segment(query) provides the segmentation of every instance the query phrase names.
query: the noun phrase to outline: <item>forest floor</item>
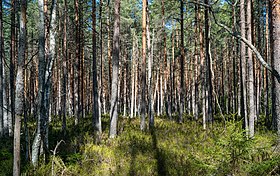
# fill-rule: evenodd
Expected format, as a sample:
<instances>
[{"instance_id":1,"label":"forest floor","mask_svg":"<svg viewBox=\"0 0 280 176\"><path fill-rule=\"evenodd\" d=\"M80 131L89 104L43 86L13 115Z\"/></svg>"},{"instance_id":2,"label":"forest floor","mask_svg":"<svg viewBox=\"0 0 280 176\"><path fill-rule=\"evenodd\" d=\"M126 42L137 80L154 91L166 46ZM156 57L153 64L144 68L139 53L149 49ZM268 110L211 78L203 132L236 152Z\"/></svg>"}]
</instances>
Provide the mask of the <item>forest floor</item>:
<instances>
[{"instance_id":1,"label":"forest floor","mask_svg":"<svg viewBox=\"0 0 280 176\"><path fill-rule=\"evenodd\" d=\"M190 117L186 117L184 123L179 124L164 117L155 117L155 128L141 132L139 125L139 118L130 119L120 117L119 122L119 134L117 138L113 139L108 139L109 117L104 115L102 119L103 131L102 138L100 143L96 146L92 131L91 118L85 118L79 126L74 125L73 120L69 119L66 138L61 133L61 120L53 121L50 125L49 143L51 153L49 163L41 164L36 170L24 162L24 157L22 154L22 173L26 173L26 175L80 175L131 175L135 176L150 175L227 175L280 175L280 156L277 152L276 139L276 134L264 129L258 129L254 139L247 139L239 121L235 121L227 118L226 123L216 120L214 124L206 130L203 130L201 122L192 121ZM12 175L12 139L2 139L0 147L0 175ZM22 150L24 147L24 143L22 143ZM55 155L53 153L56 147Z\"/></svg>"}]
</instances>

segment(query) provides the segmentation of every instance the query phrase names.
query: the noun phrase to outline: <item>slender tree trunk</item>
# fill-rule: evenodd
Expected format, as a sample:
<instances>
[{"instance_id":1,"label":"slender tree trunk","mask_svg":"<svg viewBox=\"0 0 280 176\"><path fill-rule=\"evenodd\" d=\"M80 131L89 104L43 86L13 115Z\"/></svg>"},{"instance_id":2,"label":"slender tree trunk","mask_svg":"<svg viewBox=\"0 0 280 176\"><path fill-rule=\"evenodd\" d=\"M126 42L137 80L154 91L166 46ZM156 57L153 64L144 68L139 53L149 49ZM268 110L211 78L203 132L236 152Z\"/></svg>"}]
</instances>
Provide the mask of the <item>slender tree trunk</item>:
<instances>
[{"instance_id":1,"label":"slender tree trunk","mask_svg":"<svg viewBox=\"0 0 280 176\"><path fill-rule=\"evenodd\" d=\"M115 16L114 22L114 26L113 45L113 60L112 79L111 99L111 103L110 118L111 118L110 125L109 137L112 138L114 138L117 134L118 111L118 77L119 67L120 41L120 0L115 0L115 6L114 4L115 13L114 18Z\"/></svg>"},{"instance_id":2,"label":"slender tree trunk","mask_svg":"<svg viewBox=\"0 0 280 176\"><path fill-rule=\"evenodd\" d=\"M270 129L270 120L269 113L270 115L269 106L269 82L268 71L265 67L264 70L264 81L265 97L264 107L265 105L265 112L266 118L265 123L267 128ZM266 63L267 61L267 64L270 59L271 54L270 49L270 45L269 36L271 31L268 30L270 30L270 26L268 25L271 25L269 20L270 16L270 4L270 0L266 0L266 34L265 32L266 40Z\"/></svg>"},{"instance_id":3,"label":"slender tree trunk","mask_svg":"<svg viewBox=\"0 0 280 176\"><path fill-rule=\"evenodd\" d=\"M0 2L0 52L1 50L0 57L0 136L1 138L4 134L4 106L3 101L4 83L3 70L4 64L3 60L4 52L3 46L4 42L3 31L3 23L2 0Z\"/></svg>"},{"instance_id":4,"label":"slender tree trunk","mask_svg":"<svg viewBox=\"0 0 280 176\"><path fill-rule=\"evenodd\" d=\"M240 89L241 93L241 117L244 118L244 129L247 130L248 128L247 109L247 104L246 81L246 60L246 48L245 43L241 42L240 47L241 48L240 55L241 53L240 62L240 71L241 85ZM241 36L245 38L246 38L246 31L245 22L246 24L245 17L245 2L244 0L240 0L240 14Z\"/></svg>"},{"instance_id":5,"label":"slender tree trunk","mask_svg":"<svg viewBox=\"0 0 280 176\"><path fill-rule=\"evenodd\" d=\"M185 91L184 87L185 82L184 77L184 44L184 10L183 12L184 8L183 0L180 1L181 8L180 6L181 24L181 47L180 68L180 72L181 76L180 83L180 110L178 122L181 123L183 122L184 103L184 95Z\"/></svg>"},{"instance_id":6,"label":"slender tree trunk","mask_svg":"<svg viewBox=\"0 0 280 176\"><path fill-rule=\"evenodd\" d=\"M99 109L98 94L97 74L97 70L96 55L96 16L96 1L94 0L93 1L92 6L93 4L92 18L93 22L92 24L93 32L92 37L93 45L92 43L93 57L93 96L93 123L94 129L98 136L99 135L100 135L102 131L101 126L101 117L99 113Z\"/></svg>"},{"instance_id":7,"label":"slender tree trunk","mask_svg":"<svg viewBox=\"0 0 280 176\"><path fill-rule=\"evenodd\" d=\"M68 66L67 57L68 57L67 52L67 19L68 13L67 4L67 0L64 0L64 16L63 33L63 77L62 94L62 112L63 116L62 125L62 132L65 137L66 135L66 115L67 93L68 77L67 70Z\"/></svg>"},{"instance_id":8,"label":"slender tree trunk","mask_svg":"<svg viewBox=\"0 0 280 176\"><path fill-rule=\"evenodd\" d=\"M249 114L248 118L249 122L249 136L252 137L254 136L254 123L256 115L255 96L254 80L254 76L253 59L252 52L249 48L248 51L248 90L249 98L248 96L249 102ZM248 24L247 31L247 38L252 44L252 18L251 13L252 13L251 9L252 5L252 0L247 0L247 26Z\"/></svg>"},{"instance_id":9,"label":"slender tree trunk","mask_svg":"<svg viewBox=\"0 0 280 176\"><path fill-rule=\"evenodd\" d=\"M153 57L151 47L150 27L149 11L148 8L148 1L147 3L147 24L146 28L147 34L147 39L148 57L148 90L149 100L148 104L149 106L148 111L149 123L149 127L152 128L154 127L154 116L153 99L153 90L152 86L153 80L152 74L153 62Z\"/></svg>"},{"instance_id":10,"label":"slender tree trunk","mask_svg":"<svg viewBox=\"0 0 280 176\"><path fill-rule=\"evenodd\" d=\"M80 97L80 53L80 31L79 8L79 0L75 0L75 38L76 46L75 51L76 63L78 72L77 87L77 92L74 94L77 94L77 102L78 110L74 113L75 117L75 123L76 125L79 124L80 118L80 104L81 106ZM76 109L76 105L73 101L73 109ZM76 75L74 70L73 71L74 73L72 74ZM74 92L76 91L74 90L73 90ZM75 81L74 82L75 84Z\"/></svg>"},{"instance_id":11,"label":"slender tree trunk","mask_svg":"<svg viewBox=\"0 0 280 176\"><path fill-rule=\"evenodd\" d=\"M280 27L279 29L280 23L280 1L278 0L272 0L271 2L272 16L271 23L272 21L271 42L271 51L272 65L277 72L280 72ZM273 120L275 123L276 128L278 132L278 143L280 143L280 83L276 80L275 76L273 79L272 96L272 114Z\"/></svg>"},{"instance_id":12,"label":"slender tree trunk","mask_svg":"<svg viewBox=\"0 0 280 176\"><path fill-rule=\"evenodd\" d=\"M38 119L37 124L37 129L34 141L33 140L32 151L32 158L31 158L33 166L37 166L38 162L40 145L41 145L41 140L44 138L45 134L44 130L45 120L43 115L44 113L44 93L45 73L45 31L44 26L45 28L44 15L44 1L42 0L38 0L39 14L38 30L39 34L39 62L38 66L39 70L39 82L38 87L39 85L38 92L38 106L37 115Z\"/></svg>"},{"instance_id":13,"label":"slender tree trunk","mask_svg":"<svg viewBox=\"0 0 280 176\"><path fill-rule=\"evenodd\" d=\"M136 92L135 89L136 85L135 84L136 80L135 82L136 76L135 77L136 71L136 56L137 58L136 53L136 39L135 35L136 35L134 31L133 30L132 43L132 64L131 68L132 66L131 73L131 99L130 114L130 118L133 118L134 116L134 105L136 100L134 100Z\"/></svg>"},{"instance_id":14,"label":"slender tree trunk","mask_svg":"<svg viewBox=\"0 0 280 176\"><path fill-rule=\"evenodd\" d=\"M10 53L10 107L11 117L9 114L8 118L9 134L9 136L12 136L12 128L15 115L15 86L14 82L15 74L14 76L15 70L15 57L16 53L15 49L16 45L16 31L15 24L16 20L15 15L16 2L17 1L13 0L11 2L12 7L11 8L11 34Z\"/></svg>"},{"instance_id":15,"label":"slender tree trunk","mask_svg":"<svg viewBox=\"0 0 280 176\"><path fill-rule=\"evenodd\" d=\"M207 112L208 120L212 122L213 122L213 113L212 96L212 72L211 63L212 65L210 54L210 40L209 23L209 18L208 13L209 15L209 9L207 8L205 8L205 44L206 56L205 54L207 69L207 82L208 100L208 108ZM209 3L209 1L208 0L204 0L204 3L208 5Z\"/></svg>"},{"instance_id":16,"label":"slender tree trunk","mask_svg":"<svg viewBox=\"0 0 280 176\"><path fill-rule=\"evenodd\" d=\"M145 129L145 125L146 109L146 27L147 23L146 19L147 15L147 0L143 0L142 9L142 66L141 70L142 82L142 87L141 85L142 90L141 103L141 118L140 129L143 130Z\"/></svg>"},{"instance_id":17,"label":"slender tree trunk","mask_svg":"<svg viewBox=\"0 0 280 176\"><path fill-rule=\"evenodd\" d=\"M26 39L26 12L27 4L26 0L21 0L21 4L20 23L19 44L18 65L16 81L16 89L15 96L16 94L15 103L15 114L16 112L14 131L14 150L13 171L13 175L15 176L19 176L20 174L20 140L21 122L21 118L24 114L24 94L25 90L24 83L24 78L25 74L24 73L25 61Z\"/></svg>"}]
</instances>

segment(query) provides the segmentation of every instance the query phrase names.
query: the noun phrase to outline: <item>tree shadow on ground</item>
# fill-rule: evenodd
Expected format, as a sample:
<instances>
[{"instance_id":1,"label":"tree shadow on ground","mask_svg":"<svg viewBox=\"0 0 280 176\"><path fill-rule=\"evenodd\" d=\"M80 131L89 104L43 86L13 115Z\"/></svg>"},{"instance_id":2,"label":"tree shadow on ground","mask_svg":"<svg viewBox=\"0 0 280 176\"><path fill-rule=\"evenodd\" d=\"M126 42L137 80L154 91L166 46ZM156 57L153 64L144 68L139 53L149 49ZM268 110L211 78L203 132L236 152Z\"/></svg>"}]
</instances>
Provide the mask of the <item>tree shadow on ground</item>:
<instances>
[{"instance_id":1,"label":"tree shadow on ground","mask_svg":"<svg viewBox=\"0 0 280 176\"><path fill-rule=\"evenodd\" d=\"M164 154L160 149L158 146L158 143L156 133L156 129L153 127L151 127L150 130L151 130L152 142L153 148L155 152L155 157L157 161L157 167L158 175L163 175L161 176L167 175L166 166L166 159Z\"/></svg>"}]
</instances>

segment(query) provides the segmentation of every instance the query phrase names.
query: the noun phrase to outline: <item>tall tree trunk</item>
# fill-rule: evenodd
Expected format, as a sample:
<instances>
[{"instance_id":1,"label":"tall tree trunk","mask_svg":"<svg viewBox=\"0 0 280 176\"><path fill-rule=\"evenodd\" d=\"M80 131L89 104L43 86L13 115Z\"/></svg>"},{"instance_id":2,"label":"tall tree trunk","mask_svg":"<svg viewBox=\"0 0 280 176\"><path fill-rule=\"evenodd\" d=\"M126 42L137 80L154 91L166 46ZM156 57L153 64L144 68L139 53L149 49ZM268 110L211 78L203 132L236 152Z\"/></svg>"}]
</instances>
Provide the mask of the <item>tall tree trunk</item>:
<instances>
[{"instance_id":1,"label":"tall tree trunk","mask_svg":"<svg viewBox=\"0 0 280 176\"><path fill-rule=\"evenodd\" d=\"M240 72L241 84L240 88L241 94L241 117L244 118L244 122L243 126L247 131L248 127L247 110L247 104L246 81L246 59L246 47L244 42L241 42L240 47L241 51L240 52L241 57L240 58ZM246 24L245 17L245 2L244 0L240 0L240 14L241 36L244 38L246 38L246 31L245 22Z\"/></svg>"},{"instance_id":2,"label":"tall tree trunk","mask_svg":"<svg viewBox=\"0 0 280 176\"><path fill-rule=\"evenodd\" d=\"M0 52L1 50L0 57L0 136L1 138L4 134L4 110L3 97L4 81L3 68L4 64L3 60L4 52L3 46L4 42L3 31L3 19L2 4L2 0L0 2Z\"/></svg>"},{"instance_id":3,"label":"tall tree trunk","mask_svg":"<svg viewBox=\"0 0 280 176\"><path fill-rule=\"evenodd\" d=\"M145 129L145 125L146 109L146 29L147 5L147 0L143 0L142 3L143 3L142 6L142 66L141 70L142 82L141 90L142 88L141 105L141 118L140 129L143 130Z\"/></svg>"},{"instance_id":4,"label":"tall tree trunk","mask_svg":"<svg viewBox=\"0 0 280 176\"><path fill-rule=\"evenodd\" d=\"M114 138L117 134L118 111L118 77L119 67L120 41L120 0L115 0L115 4L114 7L115 11L114 18L115 16L114 22L114 26L113 45L113 56L112 81L111 98L111 102L110 119L111 117L110 126L109 137L112 138Z\"/></svg>"},{"instance_id":5,"label":"tall tree trunk","mask_svg":"<svg viewBox=\"0 0 280 176\"><path fill-rule=\"evenodd\" d=\"M64 0L64 17L63 34L63 77L62 94L62 112L63 116L62 125L62 132L65 137L66 135L66 109L67 93L68 77L67 70L68 66L67 57L68 57L67 52L67 19L68 13L67 4L67 0Z\"/></svg>"},{"instance_id":6,"label":"tall tree trunk","mask_svg":"<svg viewBox=\"0 0 280 176\"><path fill-rule=\"evenodd\" d=\"M249 114L248 118L249 122L249 136L252 137L254 136L254 123L256 115L255 96L254 80L254 76L253 59L252 52L248 47L248 90L249 98L248 96L249 102ZM247 38L252 44L252 9L251 11L252 4L252 0L247 0L247 30Z\"/></svg>"},{"instance_id":7,"label":"tall tree trunk","mask_svg":"<svg viewBox=\"0 0 280 176\"><path fill-rule=\"evenodd\" d=\"M207 8L205 8L205 44L206 56L205 54L207 69L207 83L208 99L208 108L207 112L208 120L212 122L213 122L213 114L212 97L212 70L211 63L212 65L210 54L210 40L209 23L209 18L208 13L209 15L209 9ZM204 0L204 3L208 5L209 3L209 1L208 0Z\"/></svg>"},{"instance_id":8,"label":"tall tree trunk","mask_svg":"<svg viewBox=\"0 0 280 176\"><path fill-rule=\"evenodd\" d=\"M16 29L15 24L16 20L15 16L16 0L12 0L11 3L12 7L11 8L11 33L10 52L10 107L11 117L9 114L8 118L9 134L9 136L12 136L12 128L15 115L15 86L14 81L15 75L15 57L16 53L15 49L16 45Z\"/></svg>"},{"instance_id":9,"label":"tall tree trunk","mask_svg":"<svg viewBox=\"0 0 280 176\"><path fill-rule=\"evenodd\" d=\"M148 104L149 108L148 109L149 127L152 128L154 127L154 116L153 99L153 90L152 86L153 80L152 74L153 64L153 57L151 47L150 27L149 11L148 8L148 1L147 4L147 24L146 28L147 34L147 39L148 57L148 90L149 100ZM153 43L152 44L153 46Z\"/></svg>"},{"instance_id":10,"label":"tall tree trunk","mask_svg":"<svg viewBox=\"0 0 280 176\"><path fill-rule=\"evenodd\" d=\"M44 113L44 93L45 73L45 31L44 26L45 28L44 13L44 1L42 0L38 0L39 14L38 30L39 34L39 54L38 52L39 61L38 65L39 71L39 76L38 101L38 106L37 115L38 119L37 124L37 129L34 141L33 140L32 151L32 158L31 158L33 166L37 166L38 162L40 145L41 145L41 141L44 137L45 136L44 127L45 120L43 115Z\"/></svg>"},{"instance_id":11,"label":"tall tree trunk","mask_svg":"<svg viewBox=\"0 0 280 176\"><path fill-rule=\"evenodd\" d=\"M272 14L271 18L272 22L271 41L271 51L272 65L277 72L280 72L280 27L279 29L280 23L280 1L278 0L273 0L269 3L271 3ZM280 143L280 84L274 76L273 80L272 95L272 116L274 119L275 125L278 132L278 143Z\"/></svg>"},{"instance_id":12,"label":"tall tree trunk","mask_svg":"<svg viewBox=\"0 0 280 176\"><path fill-rule=\"evenodd\" d=\"M14 129L14 150L13 171L13 175L15 176L19 176L20 174L20 140L21 122L21 118L24 114L24 94L25 90L24 83L24 78L25 74L24 73L25 61L26 39L26 14L27 4L26 0L21 0L21 4L20 23L19 44L18 65L16 80L15 105L15 113L16 113Z\"/></svg>"},{"instance_id":13,"label":"tall tree trunk","mask_svg":"<svg viewBox=\"0 0 280 176\"><path fill-rule=\"evenodd\" d=\"M180 67L180 72L181 76L180 83L180 110L178 122L181 123L182 123L183 119L184 105L184 100L185 94L184 96L185 91L183 90L185 90L184 86L185 82L184 77L184 44L184 7L183 0L181 0L180 3L180 12L181 20L180 18L181 30L181 48Z\"/></svg>"},{"instance_id":14,"label":"tall tree trunk","mask_svg":"<svg viewBox=\"0 0 280 176\"><path fill-rule=\"evenodd\" d=\"M75 40L76 46L75 51L76 63L78 72L77 87L77 92L74 94L77 94L77 102L78 110L74 112L75 118L75 123L76 125L79 124L80 118L80 104L81 106L80 97L80 53L80 31L79 8L79 0L75 0ZM73 101L73 109L76 109L76 105ZM74 70L73 71L74 73L72 74L76 75ZM74 92L76 91L74 90L73 90ZM75 84L75 81L74 82Z\"/></svg>"},{"instance_id":15,"label":"tall tree trunk","mask_svg":"<svg viewBox=\"0 0 280 176\"><path fill-rule=\"evenodd\" d=\"M92 43L93 57L93 96L93 123L94 129L98 136L102 132L101 125L101 117L99 113L99 109L98 94L97 74L96 51L96 0L93 0L92 6L93 4L92 19L93 22L92 25L93 30L92 37L93 45Z\"/></svg>"}]
</instances>

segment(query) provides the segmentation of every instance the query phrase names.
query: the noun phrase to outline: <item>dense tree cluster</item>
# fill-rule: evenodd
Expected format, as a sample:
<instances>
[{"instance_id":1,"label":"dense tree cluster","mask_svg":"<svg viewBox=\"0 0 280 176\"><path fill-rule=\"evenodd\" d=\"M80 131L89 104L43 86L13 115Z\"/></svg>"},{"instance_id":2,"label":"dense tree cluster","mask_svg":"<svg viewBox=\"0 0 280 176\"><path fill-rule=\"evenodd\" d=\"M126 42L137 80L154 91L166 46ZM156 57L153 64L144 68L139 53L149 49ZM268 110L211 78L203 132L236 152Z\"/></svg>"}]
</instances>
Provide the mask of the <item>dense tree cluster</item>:
<instances>
[{"instance_id":1,"label":"dense tree cluster","mask_svg":"<svg viewBox=\"0 0 280 176\"><path fill-rule=\"evenodd\" d=\"M30 160L35 167L38 163L39 157L43 152L47 160L49 152L49 122L62 120L61 134L66 137L67 129L67 119L74 118L77 126L83 124L83 119L90 115L97 144L101 137L102 131L101 114L110 114L109 138L115 138L118 133L118 115L129 118L140 117L140 130L153 129L155 116L165 115L171 120L183 123L185 114L190 114L195 121L201 121L204 129L210 128L216 120L225 120L224 115L230 115L237 120L242 120L248 138L254 138L256 125L264 125L268 129L280 132L280 85L279 81L280 65L280 0L229 0L225 1L199 0L117 0L113 1L97 0L40 0L36 1L24 0L0 1L0 132L1 137L14 136L14 175L20 175L20 144L24 146L26 160ZM27 124L36 122L36 131L30 131Z\"/></svg>"}]
</instances>

